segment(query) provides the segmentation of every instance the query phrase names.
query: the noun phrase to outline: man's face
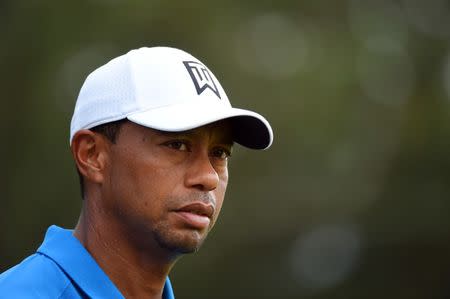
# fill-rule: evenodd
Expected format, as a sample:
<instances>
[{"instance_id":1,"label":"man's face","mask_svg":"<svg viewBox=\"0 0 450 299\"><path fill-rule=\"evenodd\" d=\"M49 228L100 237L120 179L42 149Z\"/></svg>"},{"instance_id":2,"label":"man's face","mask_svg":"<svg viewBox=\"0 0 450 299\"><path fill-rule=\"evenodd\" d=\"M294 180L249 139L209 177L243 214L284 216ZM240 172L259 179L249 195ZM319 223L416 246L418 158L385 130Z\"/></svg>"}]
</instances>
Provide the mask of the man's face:
<instances>
[{"instance_id":1,"label":"man's face","mask_svg":"<svg viewBox=\"0 0 450 299\"><path fill-rule=\"evenodd\" d=\"M110 145L108 163L102 188L105 195L112 215L137 244L155 244L174 253L186 253L196 251L200 246L217 219L223 202L228 180L227 160L231 152L232 143L230 126L225 122L219 122L185 132L171 133L157 131L128 122L122 126L115 144Z\"/></svg>"}]
</instances>

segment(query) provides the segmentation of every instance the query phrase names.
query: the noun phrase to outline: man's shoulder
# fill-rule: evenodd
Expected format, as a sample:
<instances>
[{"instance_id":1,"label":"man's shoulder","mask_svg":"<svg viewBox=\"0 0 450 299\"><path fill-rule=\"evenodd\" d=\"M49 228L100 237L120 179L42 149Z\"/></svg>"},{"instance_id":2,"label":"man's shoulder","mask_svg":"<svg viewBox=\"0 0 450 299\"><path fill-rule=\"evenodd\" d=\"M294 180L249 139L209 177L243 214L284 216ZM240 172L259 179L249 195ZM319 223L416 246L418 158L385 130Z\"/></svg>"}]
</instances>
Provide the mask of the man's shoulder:
<instances>
[{"instance_id":1,"label":"man's shoulder","mask_svg":"<svg viewBox=\"0 0 450 299\"><path fill-rule=\"evenodd\" d=\"M0 297L7 295L8 298L62 298L64 293L70 292L73 287L70 280L54 261L44 255L39 253L35 253L24 260L19 264L0 274Z\"/></svg>"}]
</instances>

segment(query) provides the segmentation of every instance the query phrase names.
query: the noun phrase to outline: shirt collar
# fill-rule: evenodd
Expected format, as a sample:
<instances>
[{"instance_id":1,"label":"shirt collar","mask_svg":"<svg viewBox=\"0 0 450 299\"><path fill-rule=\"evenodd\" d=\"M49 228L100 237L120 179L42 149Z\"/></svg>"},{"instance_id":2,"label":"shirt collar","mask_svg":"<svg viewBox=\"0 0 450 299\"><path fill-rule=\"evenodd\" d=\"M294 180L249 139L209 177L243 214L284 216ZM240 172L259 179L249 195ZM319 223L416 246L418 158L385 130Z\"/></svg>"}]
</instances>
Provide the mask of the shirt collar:
<instances>
[{"instance_id":1,"label":"shirt collar","mask_svg":"<svg viewBox=\"0 0 450 299\"><path fill-rule=\"evenodd\" d=\"M77 285L81 289L90 297L95 298L124 298L123 296L113 283L83 246L73 235L73 231L65 229L53 225L48 228L44 241L37 251L38 252L45 255L54 261ZM167 277L163 292L163 299L175 299L169 278Z\"/></svg>"}]
</instances>

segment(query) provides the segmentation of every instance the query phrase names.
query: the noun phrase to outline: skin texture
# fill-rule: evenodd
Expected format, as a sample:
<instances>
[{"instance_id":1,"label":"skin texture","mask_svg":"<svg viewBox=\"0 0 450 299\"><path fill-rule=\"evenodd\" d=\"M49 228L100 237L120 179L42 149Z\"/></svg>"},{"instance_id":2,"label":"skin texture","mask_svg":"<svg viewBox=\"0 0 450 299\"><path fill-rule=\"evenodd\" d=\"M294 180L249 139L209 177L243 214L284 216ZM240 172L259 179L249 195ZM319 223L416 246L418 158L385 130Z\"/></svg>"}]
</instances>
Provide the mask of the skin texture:
<instances>
[{"instance_id":1,"label":"skin texture","mask_svg":"<svg viewBox=\"0 0 450 299\"><path fill-rule=\"evenodd\" d=\"M125 123L120 130L114 144L102 135L88 130L80 130L75 136L72 143L72 152L78 168L84 178L85 194L81 215L74 234L90 253L126 298L161 298L165 278L180 255L198 250L216 221L222 206L228 181L228 171L227 164L232 145L230 125L223 121L185 132L175 133L162 132L140 126L130 122ZM192 204L212 213L204 226L189 222L180 211Z\"/></svg>"}]
</instances>

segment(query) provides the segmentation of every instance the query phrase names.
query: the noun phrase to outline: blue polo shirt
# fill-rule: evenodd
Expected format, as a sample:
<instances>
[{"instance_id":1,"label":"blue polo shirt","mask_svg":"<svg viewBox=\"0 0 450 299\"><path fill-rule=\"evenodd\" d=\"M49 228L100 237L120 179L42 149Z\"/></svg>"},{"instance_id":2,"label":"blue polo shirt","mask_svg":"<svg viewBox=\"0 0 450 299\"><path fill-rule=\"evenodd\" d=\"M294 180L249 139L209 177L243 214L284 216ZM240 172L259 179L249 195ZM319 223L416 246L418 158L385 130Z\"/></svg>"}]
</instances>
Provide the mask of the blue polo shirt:
<instances>
[{"instance_id":1,"label":"blue polo shirt","mask_svg":"<svg viewBox=\"0 0 450 299\"><path fill-rule=\"evenodd\" d=\"M35 254L31 255L19 264L0 275L0 298L19 298L23 299L32 298L56 298L60 299L91 298L124 298L124 297L83 246L73 235L72 230L68 230L52 225L47 231L44 241ZM163 299L175 299L169 278L167 277L163 292Z\"/></svg>"}]
</instances>

